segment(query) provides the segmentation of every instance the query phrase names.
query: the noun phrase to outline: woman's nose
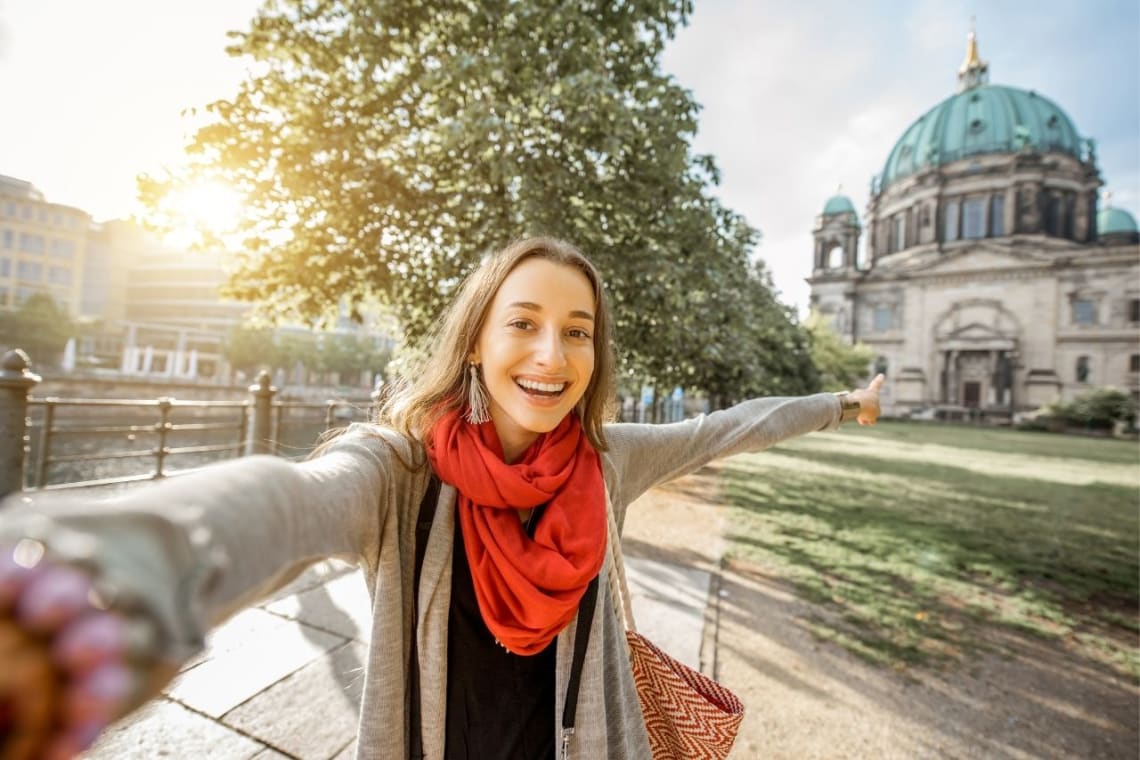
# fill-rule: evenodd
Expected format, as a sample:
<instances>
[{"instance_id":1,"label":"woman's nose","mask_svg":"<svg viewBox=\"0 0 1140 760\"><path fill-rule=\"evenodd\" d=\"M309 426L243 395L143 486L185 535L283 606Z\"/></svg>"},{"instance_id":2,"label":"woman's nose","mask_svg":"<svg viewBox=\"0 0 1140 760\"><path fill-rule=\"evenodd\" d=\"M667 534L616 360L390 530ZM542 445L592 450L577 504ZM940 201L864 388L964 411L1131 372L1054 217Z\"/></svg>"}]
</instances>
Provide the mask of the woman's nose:
<instances>
[{"instance_id":1,"label":"woman's nose","mask_svg":"<svg viewBox=\"0 0 1140 760\"><path fill-rule=\"evenodd\" d=\"M557 331L549 330L541 333L538 339L538 345L536 349L536 362L544 367L555 368L560 368L565 365L565 354L561 336Z\"/></svg>"}]
</instances>

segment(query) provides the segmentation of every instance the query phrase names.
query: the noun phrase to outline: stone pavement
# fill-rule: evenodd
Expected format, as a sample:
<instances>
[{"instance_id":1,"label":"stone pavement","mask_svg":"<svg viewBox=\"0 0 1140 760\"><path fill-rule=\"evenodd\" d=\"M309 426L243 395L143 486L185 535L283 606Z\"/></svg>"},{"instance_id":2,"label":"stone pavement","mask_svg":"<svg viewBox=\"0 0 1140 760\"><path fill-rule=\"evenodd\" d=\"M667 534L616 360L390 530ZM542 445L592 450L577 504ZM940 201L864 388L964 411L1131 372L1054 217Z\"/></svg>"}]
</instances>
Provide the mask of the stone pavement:
<instances>
[{"instance_id":1,"label":"stone pavement","mask_svg":"<svg viewBox=\"0 0 1140 760\"><path fill-rule=\"evenodd\" d=\"M369 628L369 598L361 572L331 560L318 564L274 597L235 616L209 637L206 651L189 663L161 697L109 732L83 757L93 760L209 757L213 760L352 758ZM626 557L627 571L638 628L657 644L694 668L700 668L711 577L708 572L665 562Z\"/></svg>"}]
</instances>

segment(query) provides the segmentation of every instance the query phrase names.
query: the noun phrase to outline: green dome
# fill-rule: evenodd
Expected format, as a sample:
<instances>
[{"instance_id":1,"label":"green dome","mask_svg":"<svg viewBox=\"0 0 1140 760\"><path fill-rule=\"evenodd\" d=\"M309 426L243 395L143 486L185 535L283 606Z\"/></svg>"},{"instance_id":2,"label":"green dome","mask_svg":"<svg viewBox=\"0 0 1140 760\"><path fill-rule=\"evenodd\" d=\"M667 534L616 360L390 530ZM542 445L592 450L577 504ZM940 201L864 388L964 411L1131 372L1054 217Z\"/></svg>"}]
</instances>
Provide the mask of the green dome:
<instances>
[{"instance_id":1,"label":"green dome","mask_svg":"<svg viewBox=\"0 0 1140 760\"><path fill-rule=\"evenodd\" d=\"M1017 152L1025 145L1043 152L1063 152L1081 159L1081 139L1068 115L1051 101L1035 92L1004 86L984 84L960 92L942 101L912 124L897 142L888 157L878 186L883 190L894 181L922 170L976 155Z\"/></svg>"},{"instance_id":2,"label":"green dome","mask_svg":"<svg viewBox=\"0 0 1140 760\"><path fill-rule=\"evenodd\" d=\"M835 195L828 199L822 213L826 215L838 214L848 212L858 215L852 202L847 196L841 195Z\"/></svg>"},{"instance_id":3,"label":"green dome","mask_svg":"<svg viewBox=\"0 0 1140 760\"><path fill-rule=\"evenodd\" d=\"M1116 208L1104 208L1097 215L1096 223L1098 237L1116 233L1134 234L1139 231L1136 220L1127 210Z\"/></svg>"}]
</instances>

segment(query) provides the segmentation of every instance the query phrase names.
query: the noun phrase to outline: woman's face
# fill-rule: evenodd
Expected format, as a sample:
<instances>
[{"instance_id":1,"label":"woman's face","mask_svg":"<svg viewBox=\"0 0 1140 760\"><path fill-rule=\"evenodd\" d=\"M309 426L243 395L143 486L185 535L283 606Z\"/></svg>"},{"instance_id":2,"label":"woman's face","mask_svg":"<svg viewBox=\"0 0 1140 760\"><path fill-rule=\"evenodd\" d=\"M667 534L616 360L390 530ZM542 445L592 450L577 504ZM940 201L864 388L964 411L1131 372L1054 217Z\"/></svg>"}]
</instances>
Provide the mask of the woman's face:
<instances>
[{"instance_id":1,"label":"woman's face","mask_svg":"<svg viewBox=\"0 0 1140 760\"><path fill-rule=\"evenodd\" d=\"M508 461L516 460L540 433L551 431L576 406L588 387L594 368L594 294L589 279L578 269L533 256L519 263L503 282L492 301L471 359L482 366L482 375L490 398L489 411Z\"/></svg>"}]
</instances>

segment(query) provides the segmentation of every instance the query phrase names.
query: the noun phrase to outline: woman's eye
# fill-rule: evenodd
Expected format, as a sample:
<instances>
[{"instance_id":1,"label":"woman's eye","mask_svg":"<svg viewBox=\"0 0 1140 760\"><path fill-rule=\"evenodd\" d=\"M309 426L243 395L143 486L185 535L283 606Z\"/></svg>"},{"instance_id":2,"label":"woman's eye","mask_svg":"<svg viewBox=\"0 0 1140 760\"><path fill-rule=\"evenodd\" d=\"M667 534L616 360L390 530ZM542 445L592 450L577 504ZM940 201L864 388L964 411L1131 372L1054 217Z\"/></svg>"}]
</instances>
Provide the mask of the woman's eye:
<instances>
[{"instance_id":1,"label":"woman's eye","mask_svg":"<svg viewBox=\"0 0 1140 760\"><path fill-rule=\"evenodd\" d=\"M573 328L569 330L569 335L574 338L589 339L590 335L588 331L584 329L580 328Z\"/></svg>"},{"instance_id":2,"label":"woman's eye","mask_svg":"<svg viewBox=\"0 0 1140 760\"><path fill-rule=\"evenodd\" d=\"M514 320L508 323L508 326L514 328L522 330L529 330L531 327L530 321L520 319L518 320Z\"/></svg>"}]
</instances>

